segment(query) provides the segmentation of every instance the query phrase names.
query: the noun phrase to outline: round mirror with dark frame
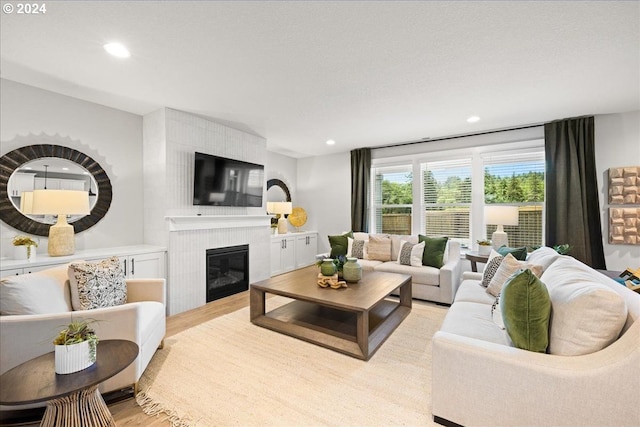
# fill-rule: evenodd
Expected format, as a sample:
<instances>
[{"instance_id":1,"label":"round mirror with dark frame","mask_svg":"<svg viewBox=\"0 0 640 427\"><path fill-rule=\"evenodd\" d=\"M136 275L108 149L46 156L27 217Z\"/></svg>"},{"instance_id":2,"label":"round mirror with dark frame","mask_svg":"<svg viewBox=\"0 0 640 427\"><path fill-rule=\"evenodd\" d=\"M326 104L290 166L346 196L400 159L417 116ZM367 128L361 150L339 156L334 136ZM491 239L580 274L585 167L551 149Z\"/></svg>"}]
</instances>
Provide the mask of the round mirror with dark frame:
<instances>
[{"instance_id":1,"label":"round mirror with dark frame","mask_svg":"<svg viewBox=\"0 0 640 427\"><path fill-rule=\"evenodd\" d=\"M109 210L112 198L112 187L107 174L101 166L94 159L79 151L63 146L47 144L39 144L22 147L9 152L0 158L0 219L10 226L26 233L42 236L48 236L50 225L46 220L40 221L21 212L16 203L16 197L12 198L10 193L9 182L15 174L24 173L23 167L37 160L45 158L51 158L67 160L76 164L89 174L91 178L88 182L90 199L92 205L91 214L76 219L72 224L76 233L89 229L103 218Z\"/></svg>"}]
</instances>

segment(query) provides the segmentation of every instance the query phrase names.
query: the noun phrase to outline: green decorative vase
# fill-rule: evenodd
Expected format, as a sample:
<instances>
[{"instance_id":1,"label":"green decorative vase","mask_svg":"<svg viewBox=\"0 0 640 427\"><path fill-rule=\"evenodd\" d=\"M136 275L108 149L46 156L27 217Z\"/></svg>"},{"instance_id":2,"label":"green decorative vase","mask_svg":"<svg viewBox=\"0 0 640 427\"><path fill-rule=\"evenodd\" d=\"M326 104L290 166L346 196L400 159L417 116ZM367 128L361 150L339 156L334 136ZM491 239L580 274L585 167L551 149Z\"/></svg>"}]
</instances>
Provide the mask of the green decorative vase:
<instances>
[{"instance_id":1,"label":"green decorative vase","mask_svg":"<svg viewBox=\"0 0 640 427\"><path fill-rule=\"evenodd\" d=\"M333 276L336 272L336 267L334 263L333 264L333 259L324 259L320 267L321 274L325 276Z\"/></svg>"},{"instance_id":2,"label":"green decorative vase","mask_svg":"<svg viewBox=\"0 0 640 427\"><path fill-rule=\"evenodd\" d=\"M347 262L343 265L343 276L345 281L350 282L358 282L362 277L362 269L361 265L357 262L358 258L353 258L349 257L351 258L347 258Z\"/></svg>"}]
</instances>

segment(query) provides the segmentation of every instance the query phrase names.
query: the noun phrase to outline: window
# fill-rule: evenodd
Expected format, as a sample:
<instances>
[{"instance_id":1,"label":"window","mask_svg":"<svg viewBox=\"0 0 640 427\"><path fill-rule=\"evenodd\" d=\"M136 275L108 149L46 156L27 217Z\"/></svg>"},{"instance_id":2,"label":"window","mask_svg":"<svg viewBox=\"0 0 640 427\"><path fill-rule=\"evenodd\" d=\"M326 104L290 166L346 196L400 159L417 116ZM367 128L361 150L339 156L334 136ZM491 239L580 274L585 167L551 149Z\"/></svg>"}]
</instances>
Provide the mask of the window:
<instances>
[{"instance_id":1,"label":"window","mask_svg":"<svg viewBox=\"0 0 640 427\"><path fill-rule=\"evenodd\" d=\"M412 165L408 165L373 167L373 215L372 228L377 233L401 234L408 235L412 234L412 222L413 186Z\"/></svg>"},{"instance_id":2,"label":"window","mask_svg":"<svg viewBox=\"0 0 640 427\"><path fill-rule=\"evenodd\" d=\"M504 226L504 230L508 235L510 246L515 247L528 246L529 248L543 244L543 224L545 192L544 185L544 173L545 167L543 150L531 153L503 155L492 154L483 157L484 165L484 201L486 205L495 204L519 207L518 226ZM497 225L487 225L486 233L489 238L495 230Z\"/></svg>"},{"instance_id":3,"label":"window","mask_svg":"<svg viewBox=\"0 0 640 427\"><path fill-rule=\"evenodd\" d=\"M466 159L452 160L422 163L420 168L422 179L422 213L421 224L424 224L423 232L429 236L439 236L444 235L456 240L465 246L470 244L470 222L472 186L472 167L471 158Z\"/></svg>"}]
</instances>

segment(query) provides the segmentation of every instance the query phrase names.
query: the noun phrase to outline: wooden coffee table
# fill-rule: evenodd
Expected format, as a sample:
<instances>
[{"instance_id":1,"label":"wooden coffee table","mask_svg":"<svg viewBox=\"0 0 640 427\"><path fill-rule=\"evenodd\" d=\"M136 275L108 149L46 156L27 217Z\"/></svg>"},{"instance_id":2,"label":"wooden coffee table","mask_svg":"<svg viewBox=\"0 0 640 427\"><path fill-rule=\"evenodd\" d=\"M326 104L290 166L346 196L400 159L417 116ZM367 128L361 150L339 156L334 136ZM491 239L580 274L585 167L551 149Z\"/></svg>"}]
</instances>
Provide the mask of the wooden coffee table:
<instances>
[{"instance_id":1,"label":"wooden coffee table","mask_svg":"<svg viewBox=\"0 0 640 427\"><path fill-rule=\"evenodd\" d=\"M317 285L318 268L312 266L268 279L251 285L250 290L250 319L254 324L332 349L357 358L368 360L411 311L411 276L407 275L381 272L363 272L363 277L359 282L340 289L322 288ZM295 300L269 312L265 311L265 293L287 297ZM399 300L387 297L399 287Z\"/></svg>"},{"instance_id":2,"label":"wooden coffee table","mask_svg":"<svg viewBox=\"0 0 640 427\"><path fill-rule=\"evenodd\" d=\"M125 340L106 340L98 342L96 362L88 368L71 374L56 374L54 351L25 362L0 375L0 404L15 405L47 401L47 406L40 426L116 426L113 418L97 388L100 383L120 372L132 363L138 355L140 349L136 343Z\"/></svg>"}]
</instances>

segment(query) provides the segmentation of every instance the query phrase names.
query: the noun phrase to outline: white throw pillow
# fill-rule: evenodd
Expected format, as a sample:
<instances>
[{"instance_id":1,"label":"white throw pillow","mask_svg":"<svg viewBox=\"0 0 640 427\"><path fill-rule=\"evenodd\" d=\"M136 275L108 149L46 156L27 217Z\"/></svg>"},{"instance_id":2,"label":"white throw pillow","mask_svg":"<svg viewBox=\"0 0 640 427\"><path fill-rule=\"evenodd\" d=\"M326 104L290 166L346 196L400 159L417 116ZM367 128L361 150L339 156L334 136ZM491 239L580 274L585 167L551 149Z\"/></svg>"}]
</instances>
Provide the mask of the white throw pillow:
<instances>
[{"instance_id":1,"label":"white throw pillow","mask_svg":"<svg viewBox=\"0 0 640 427\"><path fill-rule=\"evenodd\" d=\"M548 288L552 306L550 329L549 352L556 355L569 356L575 356L589 354L605 348L617 339L627 319L627 307L623 298L607 286L594 282L582 281L584 282L569 282Z\"/></svg>"},{"instance_id":2,"label":"white throw pillow","mask_svg":"<svg viewBox=\"0 0 640 427\"><path fill-rule=\"evenodd\" d=\"M416 267L422 267L422 261L425 244L424 242L417 244L410 243L403 240L401 243L397 261L398 264L404 265L408 265Z\"/></svg>"},{"instance_id":3,"label":"white throw pillow","mask_svg":"<svg viewBox=\"0 0 640 427\"><path fill-rule=\"evenodd\" d=\"M530 269L536 277L540 277L542 273L542 267L538 265L533 265L526 262L516 260L512 254L508 254L504 258L488 286L486 291L490 294L497 297L499 295L504 284L511 276L515 272L520 269Z\"/></svg>"},{"instance_id":4,"label":"white throw pillow","mask_svg":"<svg viewBox=\"0 0 640 427\"><path fill-rule=\"evenodd\" d=\"M543 246L535 250L528 255L527 262L534 264L542 266L543 272L560 256L559 253L552 248Z\"/></svg>"},{"instance_id":5,"label":"white throw pillow","mask_svg":"<svg viewBox=\"0 0 640 427\"><path fill-rule=\"evenodd\" d=\"M45 273L34 273L14 276L10 276L3 278L0 282L0 315L20 315L47 314L65 312L71 311L71 306L65 298L65 280L60 281Z\"/></svg>"},{"instance_id":6,"label":"white throw pillow","mask_svg":"<svg viewBox=\"0 0 640 427\"><path fill-rule=\"evenodd\" d=\"M123 304L127 302L127 290L125 278L118 257L113 257L96 263L73 263L69 265L70 290L71 290L72 303L74 310L85 310L115 306Z\"/></svg>"}]
</instances>

